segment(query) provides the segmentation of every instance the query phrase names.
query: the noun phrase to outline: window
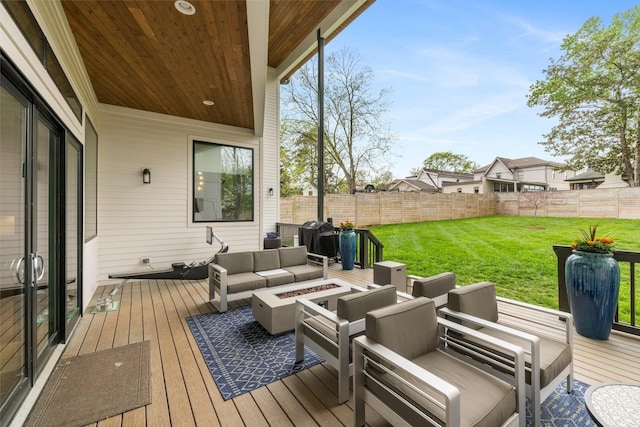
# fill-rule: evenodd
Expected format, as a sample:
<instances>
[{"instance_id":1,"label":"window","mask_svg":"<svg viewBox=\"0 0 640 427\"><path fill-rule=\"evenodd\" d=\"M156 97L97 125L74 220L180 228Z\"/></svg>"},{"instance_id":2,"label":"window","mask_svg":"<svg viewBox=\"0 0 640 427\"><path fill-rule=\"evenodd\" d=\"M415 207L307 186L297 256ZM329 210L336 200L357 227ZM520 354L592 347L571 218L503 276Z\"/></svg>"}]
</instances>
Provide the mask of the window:
<instances>
[{"instance_id":1,"label":"window","mask_svg":"<svg viewBox=\"0 0 640 427\"><path fill-rule=\"evenodd\" d=\"M479 194L479 187L474 187L474 192L475 194Z\"/></svg>"},{"instance_id":2,"label":"window","mask_svg":"<svg viewBox=\"0 0 640 427\"><path fill-rule=\"evenodd\" d=\"M252 149L198 141L193 142L193 222L224 221L252 221L254 216L253 151Z\"/></svg>"},{"instance_id":3,"label":"window","mask_svg":"<svg viewBox=\"0 0 640 427\"><path fill-rule=\"evenodd\" d=\"M514 184L512 183L506 183L494 182L494 192L514 192Z\"/></svg>"},{"instance_id":4,"label":"window","mask_svg":"<svg viewBox=\"0 0 640 427\"><path fill-rule=\"evenodd\" d=\"M496 174L496 178L499 179L501 178L501 173L499 172L497 173Z\"/></svg>"},{"instance_id":5,"label":"window","mask_svg":"<svg viewBox=\"0 0 640 427\"><path fill-rule=\"evenodd\" d=\"M517 174L517 179L521 180L524 179L524 172L522 171L518 171Z\"/></svg>"}]
</instances>

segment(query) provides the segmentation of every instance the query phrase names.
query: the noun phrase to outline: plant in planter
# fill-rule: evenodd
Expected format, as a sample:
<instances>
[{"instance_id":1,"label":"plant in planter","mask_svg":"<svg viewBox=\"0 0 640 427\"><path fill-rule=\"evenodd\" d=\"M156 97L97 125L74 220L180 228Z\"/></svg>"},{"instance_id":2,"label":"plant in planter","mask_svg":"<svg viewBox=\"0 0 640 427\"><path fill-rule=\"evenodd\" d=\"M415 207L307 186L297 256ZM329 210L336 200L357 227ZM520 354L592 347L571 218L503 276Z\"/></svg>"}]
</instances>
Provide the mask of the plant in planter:
<instances>
[{"instance_id":1,"label":"plant in planter","mask_svg":"<svg viewBox=\"0 0 640 427\"><path fill-rule=\"evenodd\" d=\"M343 270L353 270L356 251L356 241L355 224L349 220L344 222L340 222L340 235L339 239L340 257Z\"/></svg>"},{"instance_id":2,"label":"plant in planter","mask_svg":"<svg viewBox=\"0 0 640 427\"><path fill-rule=\"evenodd\" d=\"M611 329L618 300L620 281L620 269L617 262L613 257L614 249L614 240L606 236L598 238L597 233L598 225L592 225L588 231L580 228L581 236L576 238L572 245L573 253L567 260L565 266L565 275L568 298L576 329L579 334L591 338L604 340L608 339Z\"/></svg>"}]
</instances>

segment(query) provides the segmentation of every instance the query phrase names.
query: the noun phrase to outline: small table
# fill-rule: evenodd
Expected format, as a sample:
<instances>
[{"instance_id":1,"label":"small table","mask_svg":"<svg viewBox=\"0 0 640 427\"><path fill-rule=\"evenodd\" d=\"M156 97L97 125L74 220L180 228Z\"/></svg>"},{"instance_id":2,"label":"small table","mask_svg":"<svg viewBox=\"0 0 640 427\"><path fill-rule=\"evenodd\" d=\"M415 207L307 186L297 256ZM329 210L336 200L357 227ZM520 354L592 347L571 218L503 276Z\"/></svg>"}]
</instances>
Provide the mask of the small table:
<instances>
[{"instance_id":1,"label":"small table","mask_svg":"<svg viewBox=\"0 0 640 427\"><path fill-rule=\"evenodd\" d=\"M636 426L640 425L640 384L608 383L592 386L585 392L585 401L587 409L589 413L597 425L602 426Z\"/></svg>"},{"instance_id":2,"label":"small table","mask_svg":"<svg viewBox=\"0 0 640 427\"><path fill-rule=\"evenodd\" d=\"M302 297L324 306L329 310L335 310L337 305L337 298L352 293L352 287L362 291L362 288L339 279L327 279L302 282L290 285L273 287L256 291L252 295L252 312L255 319L273 335L295 329L295 300ZM324 285L337 285L333 288L282 298L277 295L320 287Z\"/></svg>"}]
</instances>

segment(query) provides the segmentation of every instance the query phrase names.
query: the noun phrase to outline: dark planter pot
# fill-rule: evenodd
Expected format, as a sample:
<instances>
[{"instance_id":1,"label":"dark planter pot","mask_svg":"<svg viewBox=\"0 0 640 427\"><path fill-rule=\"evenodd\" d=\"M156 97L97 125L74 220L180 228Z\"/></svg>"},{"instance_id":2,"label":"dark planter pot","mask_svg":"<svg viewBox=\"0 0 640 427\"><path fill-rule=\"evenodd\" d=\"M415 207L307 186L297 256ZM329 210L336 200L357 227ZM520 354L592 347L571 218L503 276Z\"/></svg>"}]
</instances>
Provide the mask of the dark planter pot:
<instances>
[{"instance_id":1,"label":"dark planter pot","mask_svg":"<svg viewBox=\"0 0 640 427\"><path fill-rule=\"evenodd\" d=\"M579 334L589 338L605 340L609 337L618 301L620 282L620 268L612 254L602 254L577 251L573 251L572 255L567 258L565 266L565 277L569 302L576 330Z\"/></svg>"},{"instance_id":2,"label":"dark planter pot","mask_svg":"<svg viewBox=\"0 0 640 427\"><path fill-rule=\"evenodd\" d=\"M355 231L341 231L339 241L340 256L343 270L353 270L356 251L356 235Z\"/></svg>"}]
</instances>

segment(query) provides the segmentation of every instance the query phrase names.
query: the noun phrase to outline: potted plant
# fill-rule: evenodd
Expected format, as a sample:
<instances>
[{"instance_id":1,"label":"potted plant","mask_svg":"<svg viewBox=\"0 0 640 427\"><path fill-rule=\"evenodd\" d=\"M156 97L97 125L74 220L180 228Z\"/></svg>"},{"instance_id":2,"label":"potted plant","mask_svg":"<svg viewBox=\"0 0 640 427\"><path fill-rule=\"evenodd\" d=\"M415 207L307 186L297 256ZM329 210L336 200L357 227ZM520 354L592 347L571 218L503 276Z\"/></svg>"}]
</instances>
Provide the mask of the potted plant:
<instances>
[{"instance_id":1,"label":"potted plant","mask_svg":"<svg viewBox=\"0 0 640 427\"><path fill-rule=\"evenodd\" d=\"M597 238L598 225L592 225L588 231L580 229L581 236L577 237L572 245L573 253L566 261L565 268L565 276L569 303L577 332L586 337L604 340L608 339L611 329L618 301L620 282L620 269L617 262L613 257L614 249L614 240L606 236Z\"/></svg>"},{"instance_id":2,"label":"potted plant","mask_svg":"<svg viewBox=\"0 0 640 427\"><path fill-rule=\"evenodd\" d=\"M340 222L339 230L340 229L339 243L340 257L343 270L353 270L356 251L356 241L355 224L350 221Z\"/></svg>"}]
</instances>

